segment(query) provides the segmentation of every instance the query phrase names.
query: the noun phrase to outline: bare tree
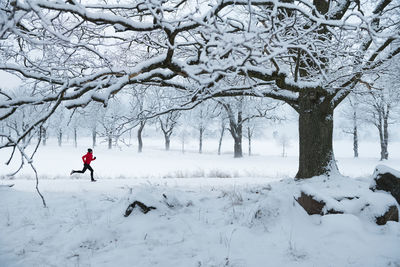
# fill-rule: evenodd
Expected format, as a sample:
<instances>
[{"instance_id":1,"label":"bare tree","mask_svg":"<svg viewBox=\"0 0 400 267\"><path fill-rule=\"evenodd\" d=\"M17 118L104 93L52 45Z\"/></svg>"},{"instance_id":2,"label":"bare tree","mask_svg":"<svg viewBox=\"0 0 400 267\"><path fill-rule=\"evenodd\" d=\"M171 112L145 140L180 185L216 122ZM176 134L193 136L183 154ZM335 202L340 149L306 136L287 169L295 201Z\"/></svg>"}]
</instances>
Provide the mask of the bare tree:
<instances>
[{"instance_id":1,"label":"bare tree","mask_svg":"<svg viewBox=\"0 0 400 267\"><path fill-rule=\"evenodd\" d=\"M221 102L221 103L225 110L229 120L229 127L228 129L231 134L231 135L234 140L234 156L235 158L239 158L243 157L242 146L242 141L243 133L242 135L244 119L243 121L243 98L240 98L232 104L230 103L225 103Z\"/></svg>"},{"instance_id":2,"label":"bare tree","mask_svg":"<svg viewBox=\"0 0 400 267\"><path fill-rule=\"evenodd\" d=\"M104 107L103 107L97 103L90 103L86 108L80 111L82 114L82 126L87 128L90 132L91 137L92 141L92 147L96 147L97 145L97 137L99 129L100 124L102 120L102 116L104 116Z\"/></svg>"},{"instance_id":3,"label":"bare tree","mask_svg":"<svg viewBox=\"0 0 400 267\"><path fill-rule=\"evenodd\" d=\"M134 121L134 125L138 127L137 132L138 148L138 152L141 153L143 149L143 141L142 136L144 128L148 122L149 121L143 114L143 113L147 108L146 104L147 105L149 101L151 106L151 102L146 97L146 87L144 88L139 88L141 87L137 88L132 96L135 100L131 102L131 108L132 112L131 117L132 119L132 115L136 116L136 120L132 120Z\"/></svg>"},{"instance_id":4,"label":"bare tree","mask_svg":"<svg viewBox=\"0 0 400 267\"><path fill-rule=\"evenodd\" d=\"M398 76L400 72L400 64L396 64L391 67L389 71L382 73L372 82L364 82L364 90L358 92L362 96L361 107L363 114L363 119L377 128L379 134L380 146L381 150L380 155L380 160L387 160L389 156L388 148L389 142L389 125L394 123L395 121L394 111L399 110L398 106L400 102L400 93L398 89L400 85L400 80Z\"/></svg>"},{"instance_id":5,"label":"bare tree","mask_svg":"<svg viewBox=\"0 0 400 267\"><path fill-rule=\"evenodd\" d=\"M355 94L351 95L347 98L348 107L341 114L347 119L351 121L351 126L343 126L343 132L349 134L351 134L353 138L353 152L354 158L358 158L359 154L359 127L361 122L360 113L359 101L356 95Z\"/></svg>"},{"instance_id":6,"label":"bare tree","mask_svg":"<svg viewBox=\"0 0 400 267\"><path fill-rule=\"evenodd\" d=\"M73 109L69 116L69 120L68 121L67 126L71 128L72 126L73 136L73 142L75 149L78 145L78 131L83 128L81 127L85 124L85 120L84 115L82 111L78 109Z\"/></svg>"},{"instance_id":7,"label":"bare tree","mask_svg":"<svg viewBox=\"0 0 400 267\"><path fill-rule=\"evenodd\" d=\"M49 121L50 128L53 129L55 135L57 139L57 143L59 147L61 147L65 138L65 133L67 129L68 117L68 111L64 109L58 109L58 110L54 112L54 114Z\"/></svg>"},{"instance_id":8,"label":"bare tree","mask_svg":"<svg viewBox=\"0 0 400 267\"><path fill-rule=\"evenodd\" d=\"M197 106L197 107L190 111L188 120L187 120L190 125L194 128L198 135L198 152L201 153L203 152L203 145L204 137L207 131L211 125L214 119L217 115L216 109L217 103L210 101L205 101Z\"/></svg>"},{"instance_id":9,"label":"bare tree","mask_svg":"<svg viewBox=\"0 0 400 267\"><path fill-rule=\"evenodd\" d=\"M108 149L112 149L112 147L118 145L118 141L121 137L123 133L123 125L122 121L127 111L126 110L122 102L118 101L117 99L113 99L112 103L105 109L100 123L101 127L99 131L99 135L104 138L108 145Z\"/></svg>"},{"instance_id":10,"label":"bare tree","mask_svg":"<svg viewBox=\"0 0 400 267\"><path fill-rule=\"evenodd\" d=\"M290 144L290 139L285 133L280 135L279 134L278 140L277 140L280 145L282 146L282 152L281 156L284 157L288 156L286 151L287 147L289 147L291 143Z\"/></svg>"},{"instance_id":11,"label":"bare tree","mask_svg":"<svg viewBox=\"0 0 400 267\"><path fill-rule=\"evenodd\" d=\"M182 153L185 153L185 143L190 135L190 133L187 128L185 121L184 123L180 123L180 125L178 129L178 133L177 134L181 142L181 149ZM186 114L182 114L181 118Z\"/></svg>"},{"instance_id":12,"label":"bare tree","mask_svg":"<svg viewBox=\"0 0 400 267\"><path fill-rule=\"evenodd\" d=\"M225 110L229 121L229 127L228 129L232 136L234 140L234 157L237 158L243 157L242 145L243 133L243 128L246 123L255 119L260 118L275 120L279 118L273 114L268 114L277 107L277 104L266 103L265 101L257 101L256 99L252 99L248 97L236 97L233 102L232 99L228 100L220 101L220 103ZM250 137L250 148L251 150L251 134Z\"/></svg>"},{"instance_id":13,"label":"bare tree","mask_svg":"<svg viewBox=\"0 0 400 267\"><path fill-rule=\"evenodd\" d=\"M159 124L164 136L165 142L165 150L169 151L170 147L170 140L171 136L181 114L180 112L176 111L172 111L168 113L158 117Z\"/></svg>"},{"instance_id":14,"label":"bare tree","mask_svg":"<svg viewBox=\"0 0 400 267\"><path fill-rule=\"evenodd\" d=\"M222 154L221 153L222 142L223 140L224 134L226 129L227 119L226 117L221 115L220 117L219 126L219 133L218 150L218 155Z\"/></svg>"},{"instance_id":15,"label":"bare tree","mask_svg":"<svg viewBox=\"0 0 400 267\"><path fill-rule=\"evenodd\" d=\"M250 157L252 154L252 144L253 136L260 133L261 129L265 129L266 125L270 125L269 121L270 122L274 123L278 121L282 121L285 120L284 112L279 109L283 103L278 101L262 98L248 97L244 99L246 104L245 103L244 113L246 118L244 125L245 128L244 135L248 140L248 153Z\"/></svg>"}]
</instances>

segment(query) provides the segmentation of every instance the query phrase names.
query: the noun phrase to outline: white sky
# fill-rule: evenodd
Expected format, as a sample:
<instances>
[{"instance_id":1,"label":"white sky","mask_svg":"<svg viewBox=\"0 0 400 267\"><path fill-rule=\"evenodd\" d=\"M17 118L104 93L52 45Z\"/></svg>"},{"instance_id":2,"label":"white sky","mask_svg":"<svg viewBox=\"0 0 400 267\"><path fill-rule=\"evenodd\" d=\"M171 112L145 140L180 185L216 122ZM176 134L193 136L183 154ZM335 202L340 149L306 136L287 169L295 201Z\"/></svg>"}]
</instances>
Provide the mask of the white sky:
<instances>
[{"instance_id":1,"label":"white sky","mask_svg":"<svg viewBox=\"0 0 400 267\"><path fill-rule=\"evenodd\" d=\"M5 89L10 89L18 87L20 85L21 81L17 76L0 70L0 88Z\"/></svg>"}]
</instances>

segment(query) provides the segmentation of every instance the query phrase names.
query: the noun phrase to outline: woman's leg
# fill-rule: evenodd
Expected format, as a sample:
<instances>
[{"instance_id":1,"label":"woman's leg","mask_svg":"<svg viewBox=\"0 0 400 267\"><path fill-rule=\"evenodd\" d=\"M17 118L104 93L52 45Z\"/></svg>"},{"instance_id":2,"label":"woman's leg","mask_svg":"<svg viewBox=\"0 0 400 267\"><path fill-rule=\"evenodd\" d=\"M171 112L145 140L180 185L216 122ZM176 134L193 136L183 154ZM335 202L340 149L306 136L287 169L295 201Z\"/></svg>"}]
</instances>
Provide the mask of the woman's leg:
<instances>
[{"instance_id":1,"label":"woman's leg","mask_svg":"<svg viewBox=\"0 0 400 267\"><path fill-rule=\"evenodd\" d=\"M77 170L79 171L73 170L71 173L71 174L76 173L84 173L88 168L93 169L89 166L91 165L85 164L84 165L84 166L82 170L81 171Z\"/></svg>"}]
</instances>

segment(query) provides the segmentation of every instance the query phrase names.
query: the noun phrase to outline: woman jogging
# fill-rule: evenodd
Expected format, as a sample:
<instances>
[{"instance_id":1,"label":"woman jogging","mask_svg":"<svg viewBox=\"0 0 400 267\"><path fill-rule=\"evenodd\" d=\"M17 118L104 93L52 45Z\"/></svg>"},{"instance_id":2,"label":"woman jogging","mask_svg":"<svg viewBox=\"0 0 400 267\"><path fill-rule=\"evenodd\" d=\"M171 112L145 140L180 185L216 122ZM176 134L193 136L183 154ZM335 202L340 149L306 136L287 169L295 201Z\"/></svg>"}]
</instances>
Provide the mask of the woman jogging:
<instances>
[{"instance_id":1,"label":"woman jogging","mask_svg":"<svg viewBox=\"0 0 400 267\"><path fill-rule=\"evenodd\" d=\"M93 178L93 173L94 171L92 167L90 165L91 161L95 160L96 158L97 157L93 157L92 151L93 150L89 148L88 151L88 153L83 156L82 157L82 158L84 165L83 169L80 171L72 170L70 174L71 175L75 173L83 173L88 169L90 170L91 174L91 181L93 182L97 181Z\"/></svg>"}]
</instances>

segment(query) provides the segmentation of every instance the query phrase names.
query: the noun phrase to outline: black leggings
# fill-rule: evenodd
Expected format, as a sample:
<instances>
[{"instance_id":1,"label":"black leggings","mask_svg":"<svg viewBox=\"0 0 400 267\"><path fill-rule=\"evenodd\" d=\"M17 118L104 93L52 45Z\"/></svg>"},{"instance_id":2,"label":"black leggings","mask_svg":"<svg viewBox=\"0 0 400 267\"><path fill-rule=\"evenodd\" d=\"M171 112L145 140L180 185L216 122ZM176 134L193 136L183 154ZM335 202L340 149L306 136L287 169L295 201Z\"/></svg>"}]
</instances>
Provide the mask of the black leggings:
<instances>
[{"instance_id":1,"label":"black leggings","mask_svg":"<svg viewBox=\"0 0 400 267\"><path fill-rule=\"evenodd\" d=\"M82 170L81 171L77 171L73 170L73 173L83 173L88 169L90 170L91 174L91 179L93 179L93 174L94 170L92 168L89 164L84 164L84 166Z\"/></svg>"}]
</instances>

